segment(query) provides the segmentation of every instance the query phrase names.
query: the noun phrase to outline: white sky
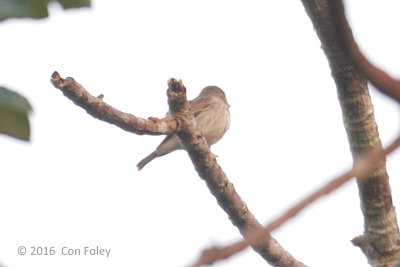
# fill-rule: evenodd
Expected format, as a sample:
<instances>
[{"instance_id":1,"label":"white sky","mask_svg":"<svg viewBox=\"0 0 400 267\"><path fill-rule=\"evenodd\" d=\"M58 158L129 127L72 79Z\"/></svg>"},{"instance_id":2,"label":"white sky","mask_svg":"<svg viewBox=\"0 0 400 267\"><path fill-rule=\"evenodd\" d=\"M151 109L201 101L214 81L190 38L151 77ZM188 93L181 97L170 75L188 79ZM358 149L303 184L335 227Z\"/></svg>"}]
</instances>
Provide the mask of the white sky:
<instances>
[{"instance_id":1,"label":"white sky","mask_svg":"<svg viewBox=\"0 0 400 267\"><path fill-rule=\"evenodd\" d=\"M116 1L93 1L93 8L65 12L52 5L50 18L38 21L12 20L0 24L0 83L25 95L33 105L31 143L24 143L1 135L0 226L0 261L5 267L91 266L185 266L196 259L201 250L212 245L222 245L238 240L240 236L196 172L183 150L155 160L138 173L135 164L156 147L163 137L137 136L92 118L66 98L49 83L53 71L58 70L62 77L72 76L94 95L104 93L106 102L121 110L143 117L154 116L162 117L168 108L166 96L167 80L171 77L182 79L188 90L189 98L194 98L206 85L218 85L225 91L231 107L231 127L223 139L212 148L225 172L258 220L266 223L301 198L351 165L351 158L333 81L318 39L300 1L168 0L137 1L120 0ZM299 260L310 266L368 266L362 252L349 241L364 231L356 185L351 182L333 194L317 202L272 235ZM398 76L400 39L398 33L400 3L396 1L360 1L351 1L348 11L356 36L365 52L378 64ZM384 145L394 138L399 127L398 109L394 103L372 89L373 101L380 133ZM220 262L214 266L266 266L265 260L249 249L229 260ZM398 153L387 159L395 206L400 206L399 190L400 160ZM85 246L111 249L111 256L61 256L62 246L83 251ZM55 247L56 256L18 256L18 246L33 247Z\"/></svg>"}]
</instances>

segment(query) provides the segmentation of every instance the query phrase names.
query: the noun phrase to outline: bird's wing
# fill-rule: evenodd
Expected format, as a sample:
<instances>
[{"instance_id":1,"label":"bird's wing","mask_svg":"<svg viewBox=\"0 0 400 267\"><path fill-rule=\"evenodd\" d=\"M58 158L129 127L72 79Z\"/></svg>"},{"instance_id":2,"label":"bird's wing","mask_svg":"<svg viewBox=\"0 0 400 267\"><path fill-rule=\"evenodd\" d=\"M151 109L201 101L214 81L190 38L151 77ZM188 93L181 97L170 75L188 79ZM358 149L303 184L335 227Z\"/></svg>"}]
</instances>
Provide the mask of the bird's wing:
<instances>
[{"instance_id":1,"label":"bird's wing","mask_svg":"<svg viewBox=\"0 0 400 267\"><path fill-rule=\"evenodd\" d=\"M203 112L207 111L212 108L212 103L209 98L201 97L198 98L189 102L189 104L195 118L199 116L201 113L206 114Z\"/></svg>"}]
</instances>

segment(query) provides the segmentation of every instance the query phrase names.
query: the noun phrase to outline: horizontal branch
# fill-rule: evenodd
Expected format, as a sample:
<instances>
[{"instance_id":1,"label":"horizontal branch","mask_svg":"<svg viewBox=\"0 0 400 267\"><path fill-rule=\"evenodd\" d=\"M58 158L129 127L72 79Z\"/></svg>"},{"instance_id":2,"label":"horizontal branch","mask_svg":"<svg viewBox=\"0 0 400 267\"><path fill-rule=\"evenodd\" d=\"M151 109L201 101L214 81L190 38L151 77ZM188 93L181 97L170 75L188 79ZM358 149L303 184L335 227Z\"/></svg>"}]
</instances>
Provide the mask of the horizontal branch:
<instances>
[{"instance_id":1,"label":"horizontal branch","mask_svg":"<svg viewBox=\"0 0 400 267\"><path fill-rule=\"evenodd\" d=\"M156 119L145 119L137 117L131 114L125 113L118 110L104 102L102 95L96 97L92 95L80 84L70 77L63 79L58 72L54 72L51 77L51 83L57 88L61 90L66 97L82 108L89 114L95 118L115 125L126 131L141 135L145 134L150 135L158 135L174 133L178 125L176 119L168 118L162 120Z\"/></svg>"}]
</instances>

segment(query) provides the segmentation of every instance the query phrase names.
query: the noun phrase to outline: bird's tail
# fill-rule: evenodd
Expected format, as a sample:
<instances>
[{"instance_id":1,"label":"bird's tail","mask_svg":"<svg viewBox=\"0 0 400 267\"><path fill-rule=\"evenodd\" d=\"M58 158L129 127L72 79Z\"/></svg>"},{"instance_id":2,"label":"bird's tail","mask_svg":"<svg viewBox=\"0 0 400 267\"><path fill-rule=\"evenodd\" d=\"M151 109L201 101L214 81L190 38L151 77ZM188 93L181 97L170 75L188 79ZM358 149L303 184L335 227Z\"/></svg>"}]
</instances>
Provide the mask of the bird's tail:
<instances>
[{"instance_id":1,"label":"bird's tail","mask_svg":"<svg viewBox=\"0 0 400 267\"><path fill-rule=\"evenodd\" d=\"M137 165L139 171L146 165L155 158L157 157L157 154L154 152L152 153L140 161Z\"/></svg>"}]
</instances>

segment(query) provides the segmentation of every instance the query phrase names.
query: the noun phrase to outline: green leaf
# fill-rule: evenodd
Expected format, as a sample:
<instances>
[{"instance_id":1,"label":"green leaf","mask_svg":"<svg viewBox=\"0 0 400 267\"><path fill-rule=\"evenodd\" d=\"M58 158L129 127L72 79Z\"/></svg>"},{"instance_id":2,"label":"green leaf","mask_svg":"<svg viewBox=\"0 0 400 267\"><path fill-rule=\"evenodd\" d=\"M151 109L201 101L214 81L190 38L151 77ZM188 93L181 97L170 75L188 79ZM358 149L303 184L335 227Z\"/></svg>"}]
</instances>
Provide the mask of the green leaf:
<instances>
[{"instance_id":1,"label":"green leaf","mask_svg":"<svg viewBox=\"0 0 400 267\"><path fill-rule=\"evenodd\" d=\"M53 0L0 0L0 21L10 18L43 18L48 16L48 8L47 10L48 3ZM54 2L59 2L64 9L84 7L90 7L90 0L54 0Z\"/></svg>"},{"instance_id":2,"label":"green leaf","mask_svg":"<svg viewBox=\"0 0 400 267\"><path fill-rule=\"evenodd\" d=\"M23 97L17 93L0 86L0 133L1 133L24 140L29 140L30 136L30 127L29 123L28 114L32 109L27 99Z\"/></svg>"},{"instance_id":3,"label":"green leaf","mask_svg":"<svg viewBox=\"0 0 400 267\"><path fill-rule=\"evenodd\" d=\"M68 0L55 0L60 3L64 9L74 8L85 7L90 7L90 0L72 0L74 1Z\"/></svg>"}]
</instances>

